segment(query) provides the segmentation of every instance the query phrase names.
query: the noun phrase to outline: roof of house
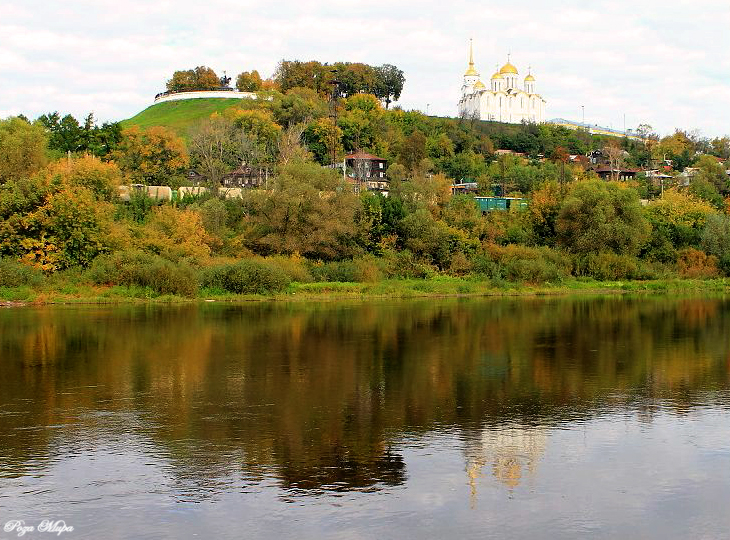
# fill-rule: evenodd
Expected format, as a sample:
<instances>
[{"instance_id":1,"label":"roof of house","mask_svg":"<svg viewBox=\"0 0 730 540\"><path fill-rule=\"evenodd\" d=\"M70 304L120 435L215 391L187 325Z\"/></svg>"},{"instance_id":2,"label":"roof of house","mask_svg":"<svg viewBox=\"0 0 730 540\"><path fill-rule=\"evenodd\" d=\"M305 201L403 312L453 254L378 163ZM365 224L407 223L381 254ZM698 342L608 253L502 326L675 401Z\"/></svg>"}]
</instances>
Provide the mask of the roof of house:
<instances>
[{"instance_id":1,"label":"roof of house","mask_svg":"<svg viewBox=\"0 0 730 540\"><path fill-rule=\"evenodd\" d=\"M364 152L358 152L349 154L344 157L348 160L351 159L363 159L370 160L387 161L386 159Z\"/></svg>"},{"instance_id":2,"label":"roof of house","mask_svg":"<svg viewBox=\"0 0 730 540\"><path fill-rule=\"evenodd\" d=\"M617 171L621 173L637 173L641 172L641 169L627 168L614 169L608 166L600 166L595 169L595 173L600 173L615 172Z\"/></svg>"}]
</instances>

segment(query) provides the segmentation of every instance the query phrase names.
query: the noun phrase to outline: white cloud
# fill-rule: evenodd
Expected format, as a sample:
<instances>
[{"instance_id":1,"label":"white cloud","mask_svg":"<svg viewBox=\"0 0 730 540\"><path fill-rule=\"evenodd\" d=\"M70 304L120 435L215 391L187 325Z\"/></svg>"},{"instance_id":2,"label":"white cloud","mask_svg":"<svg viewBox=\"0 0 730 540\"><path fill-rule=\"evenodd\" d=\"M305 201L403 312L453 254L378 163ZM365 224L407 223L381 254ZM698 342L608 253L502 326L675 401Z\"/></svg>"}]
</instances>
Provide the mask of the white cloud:
<instances>
[{"instance_id":1,"label":"white cloud","mask_svg":"<svg viewBox=\"0 0 730 540\"><path fill-rule=\"evenodd\" d=\"M540 91L548 101L548 116L578 119L584 104L587 121L622 127L624 113L629 127L645 122L666 134L675 128L698 129L710 136L730 133L730 60L726 53L729 47L730 6L726 0L674 1L671 6L660 0L579 2L575 0L548 2L522 0L486 5L460 0L441 2L408 0L400 2L340 0L266 2L258 0L159 1L151 4L144 0L48 2L44 0L9 0L0 5L0 77L4 91L0 93L0 113L21 112L32 117L54 109L83 117L91 109L103 120L127 118L147 106L174 70L204 64L231 75L254 68L269 76L281 58L361 61L373 64L393 63L405 71L407 82L400 103L407 108L429 109L434 114L454 115L466 59L467 39L473 36L477 66L486 80L509 51L522 74L530 64Z\"/></svg>"}]
</instances>

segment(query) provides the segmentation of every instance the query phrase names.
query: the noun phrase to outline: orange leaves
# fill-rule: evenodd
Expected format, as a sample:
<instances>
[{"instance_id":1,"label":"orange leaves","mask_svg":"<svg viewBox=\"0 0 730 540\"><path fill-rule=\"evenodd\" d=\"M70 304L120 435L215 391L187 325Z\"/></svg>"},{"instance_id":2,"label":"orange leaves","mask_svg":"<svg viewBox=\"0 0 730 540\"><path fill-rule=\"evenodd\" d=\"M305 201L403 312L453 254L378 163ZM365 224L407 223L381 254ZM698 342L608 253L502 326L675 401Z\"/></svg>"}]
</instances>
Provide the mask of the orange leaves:
<instances>
[{"instance_id":1,"label":"orange leaves","mask_svg":"<svg viewBox=\"0 0 730 540\"><path fill-rule=\"evenodd\" d=\"M123 178L120 170L114 162L104 162L93 156L87 155L82 157L71 160L62 159L53 163L40 172L39 176L48 185L51 181L60 179L64 184L72 186L85 187L91 190L98 199L110 200L116 195L118 186L122 183Z\"/></svg>"},{"instance_id":2,"label":"orange leaves","mask_svg":"<svg viewBox=\"0 0 730 540\"><path fill-rule=\"evenodd\" d=\"M680 251L677 263L677 267L681 276L687 278L698 279L713 278L718 276L718 259L713 255L708 255L702 251L692 248L687 248Z\"/></svg>"}]
</instances>

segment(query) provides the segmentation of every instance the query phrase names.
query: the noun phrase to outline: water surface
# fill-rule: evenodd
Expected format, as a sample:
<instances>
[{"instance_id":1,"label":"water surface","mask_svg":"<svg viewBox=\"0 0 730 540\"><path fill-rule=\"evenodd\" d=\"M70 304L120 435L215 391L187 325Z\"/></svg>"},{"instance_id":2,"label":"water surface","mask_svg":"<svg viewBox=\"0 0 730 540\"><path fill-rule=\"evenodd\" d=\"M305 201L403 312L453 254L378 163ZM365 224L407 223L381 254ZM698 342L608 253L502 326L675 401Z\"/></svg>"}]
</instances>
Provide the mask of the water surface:
<instances>
[{"instance_id":1,"label":"water surface","mask_svg":"<svg viewBox=\"0 0 730 540\"><path fill-rule=\"evenodd\" d=\"M730 530L730 409L730 303L722 299L605 297L570 299L435 299L400 302L162 306L2 309L0 317L0 527L10 518L37 525L42 519L62 519L75 529L64 538L589 538L721 538ZM25 538L47 538L49 534L29 533ZM0 539L18 536L0 529Z\"/></svg>"}]
</instances>

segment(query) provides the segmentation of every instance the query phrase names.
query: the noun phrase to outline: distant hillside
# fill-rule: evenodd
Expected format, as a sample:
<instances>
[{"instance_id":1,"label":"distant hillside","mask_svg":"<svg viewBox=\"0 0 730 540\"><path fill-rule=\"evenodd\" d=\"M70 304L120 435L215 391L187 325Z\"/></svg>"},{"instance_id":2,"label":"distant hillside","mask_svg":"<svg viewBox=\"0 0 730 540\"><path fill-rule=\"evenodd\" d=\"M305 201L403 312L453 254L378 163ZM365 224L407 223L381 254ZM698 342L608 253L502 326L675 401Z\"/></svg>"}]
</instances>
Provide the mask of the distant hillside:
<instances>
[{"instance_id":1,"label":"distant hillside","mask_svg":"<svg viewBox=\"0 0 730 540\"><path fill-rule=\"evenodd\" d=\"M176 131L179 135L186 137L191 126L214 113L223 111L241 103L241 99L209 98L202 98L159 103L150 106L133 117L121 122L122 127L138 126L144 128L155 126L164 126Z\"/></svg>"}]
</instances>

